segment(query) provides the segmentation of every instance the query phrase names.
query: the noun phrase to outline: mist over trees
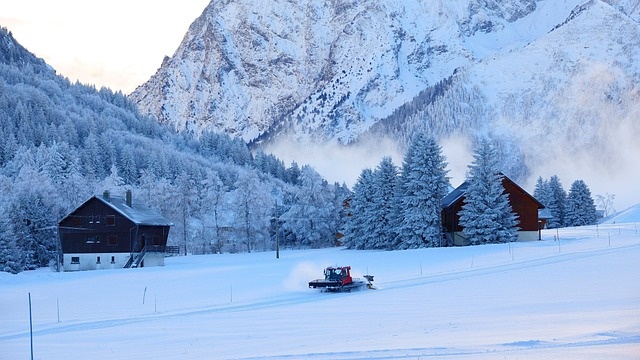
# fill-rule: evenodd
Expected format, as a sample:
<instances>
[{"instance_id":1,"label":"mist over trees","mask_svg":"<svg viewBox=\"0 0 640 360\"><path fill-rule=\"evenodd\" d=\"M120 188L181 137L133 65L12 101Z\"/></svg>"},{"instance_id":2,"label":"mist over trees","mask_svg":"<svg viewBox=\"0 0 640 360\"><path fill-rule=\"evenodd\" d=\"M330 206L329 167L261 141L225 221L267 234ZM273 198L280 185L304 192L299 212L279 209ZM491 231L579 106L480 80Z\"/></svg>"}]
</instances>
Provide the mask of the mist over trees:
<instances>
[{"instance_id":1,"label":"mist over trees","mask_svg":"<svg viewBox=\"0 0 640 360\"><path fill-rule=\"evenodd\" d=\"M262 251L275 249L275 208L280 214L291 213L289 218L281 217L278 224L286 247L316 247L333 245L342 221L338 209L345 193L343 186L327 183L311 168L293 163L288 167L273 155L259 152L253 155L243 140L223 134L205 132L198 138L186 133L176 133L150 117L142 115L122 93L71 82L59 76L47 65L19 45L5 29L0 29L0 136L3 140L0 144L0 271L15 272L57 263L59 242L55 229L58 221L93 195L108 190L116 197L131 189L134 196L176 224L170 231L169 244L179 246L182 254L214 253L224 251ZM312 218L313 226L301 225Z\"/></svg>"}]
</instances>

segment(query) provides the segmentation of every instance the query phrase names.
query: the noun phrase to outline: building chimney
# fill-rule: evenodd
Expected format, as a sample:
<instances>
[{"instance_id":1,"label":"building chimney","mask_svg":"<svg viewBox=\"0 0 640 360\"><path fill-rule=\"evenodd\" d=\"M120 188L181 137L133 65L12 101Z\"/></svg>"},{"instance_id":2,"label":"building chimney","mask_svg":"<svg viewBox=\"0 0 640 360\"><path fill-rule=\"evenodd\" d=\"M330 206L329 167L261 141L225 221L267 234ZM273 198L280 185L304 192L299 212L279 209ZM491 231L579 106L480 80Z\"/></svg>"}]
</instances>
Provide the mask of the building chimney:
<instances>
[{"instance_id":1,"label":"building chimney","mask_svg":"<svg viewBox=\"0 0 640 360\"><path fill-rule=\"evenodd\" d=\"M103 198L108 201L110 201L110 192L107 190L106 189L103 193Z\"/></svg>"},{"instance_id":2,"label":"building chimney","mask_svg":"<svg viewBox=\"0 0 640 360\"><path fill-rule=\"evenodd\" d=\"M131 208L132 206L132 192L131 190L127 190L126 193L126 205Z\"/></svg>"}]
</instances>

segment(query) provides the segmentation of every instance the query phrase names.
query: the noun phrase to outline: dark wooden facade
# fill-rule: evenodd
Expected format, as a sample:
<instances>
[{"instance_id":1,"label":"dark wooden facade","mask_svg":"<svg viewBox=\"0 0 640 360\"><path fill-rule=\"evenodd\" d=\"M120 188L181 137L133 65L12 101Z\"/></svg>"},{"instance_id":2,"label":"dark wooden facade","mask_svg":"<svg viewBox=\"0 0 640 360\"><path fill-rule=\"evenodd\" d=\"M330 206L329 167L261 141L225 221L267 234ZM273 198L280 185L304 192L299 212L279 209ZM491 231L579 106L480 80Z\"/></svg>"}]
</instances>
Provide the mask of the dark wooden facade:
<instances>
[{"instance_id":1,"label":"dark wooden facade","mask_svg":"<svg viewBox=\"0 0 640 360\"><path fill-rule=\"evenodd\" d=\"M537 238L536 234L539 230L539 222L538 211L545 207L532 196L509 178L503 175L502 184L505 192L508 196L511 207L518 218L519 236L523 240ZM448 233L452 235L451 239L456 245L461 243L456 238L456 234L460 234L463 230L459 223L460 217L460 212L464 203L465 195L469 183L465 182L444 198L443 202L442 217L443 225ZM523 236L527 233L536 233L531 236Z\"/></svg>"},{"instance_id":2,"label":"dark wooden facade","mask_svg":"<svg viewBox=\"0 0 640 360\"><path fill-rule=\"evenodd\" d=\"M106 193L100 196L94 196L81 205L59 222L58 226L64 260L68 254L82 255L80 254L104 254L103 260L111 257L115 263L115 254L123 253L133 255L148 251L163 253L166 247L168 235L172 223L152 210L139 203L132 201L130 194L125 197L113 197Z\"/></svg>"}]
</instances>

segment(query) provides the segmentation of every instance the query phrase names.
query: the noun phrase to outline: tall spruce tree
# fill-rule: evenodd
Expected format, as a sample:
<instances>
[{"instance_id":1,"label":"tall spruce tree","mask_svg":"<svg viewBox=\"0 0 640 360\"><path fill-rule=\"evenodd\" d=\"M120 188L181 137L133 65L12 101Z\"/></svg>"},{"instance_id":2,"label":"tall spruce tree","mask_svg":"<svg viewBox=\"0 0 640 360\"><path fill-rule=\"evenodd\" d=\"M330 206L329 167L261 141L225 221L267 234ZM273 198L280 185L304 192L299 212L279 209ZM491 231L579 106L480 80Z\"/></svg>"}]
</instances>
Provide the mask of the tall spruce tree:
<instances>
[{"instance_id":1,"label":"tall spruce tree","mask_svg":"<svg viewBox=\"0 0 640 360\"><path fill-rule=\"evenodd\" d=\"M575 180L572 184L567 197L565 219L566 226L577 226L592 225L596 223L597 217L595 204L588 186L581 180Z\"/></svg>"},{"instance_id":2,"label":"tall spruce tree","mask_svg":"<svg viewBox=\"0 0 640 360\"><path fill-rule=\"evenodd\" d=\"M504 191L502 183L503 175L498 171L497 152L488 140L482 140L474 154L474 161L469 167L468 180L469 185L465 194L465 198L460 215L460 224L463 228L463 232L472 245L510 242L516 240L517 224L517 218L513 212L507 195Z\"/></svg>"},{"instance_id":3,"label":"tall spruce tree","mask_svg":"<svg viewBox=\"0 0 640 360\"><path fill-rule=\"evenodd\" d=\"M419 132L412 141L405 155L401 172L398 199L398 212L399 216L397 241L396 248L404 249L421 247L425 246L430 247L440 246L442 242L442 220L441 216L442 200L448 192L449 182L446 159L442 154L441 148L434 139Z\"/></svg>"},{"instance_id":4,"label":"tall spruce tree","mask_svg":"<svg viewBox=\"0 0 640 360\"><path fill-rule=\"evenodd\" d=\"M367 248L376 249L392 249L396 236L396 197L398 185L398 169L393 163L391 157L384 157L374 172L372 199L374 205L372 209L373 221L373 235L367 245Z\"/></svg>"},{"instance_id":5,"label":"tall spruce tree","mask_svg":"<svg viewBox=\"0 0 640 360\"><path fill-rule=\"evenodd\" d=\"M565 226L565 216L566 198L567 194L563 188L558 176L554 175L550 179L548 183L549 196L548 200L548 204L545 204L553 217L547 223L548 228L556 228Z\"/></svg>"},{"instance_id":6,"label":"tall spruce tree","mask_svg":"<svg viewBox=\"0 0 640 360\"><path fill-rule=\"evenodd\" d=\"M539 176L536 183L534 190L533 196L541 203L546 206L549 203L550 195L549 183L540 176Z\"/></svg>"},{"instance_id":7,"label":"tall spruce tree","mask_svg":"<svg viewBox=\"0 0 640 360\"><path fill-rule=\"evenodd\" d=\"M374 241L371 239L373 231L373 218L372 213L375 207L373 200L374 174L372 170L368 168L362 171L353 188L353 195L350 204L350 209L346 225L345 236L342 243L348 248L353 249L365 249L368 243Z\"/></svg>"}]
</instances>

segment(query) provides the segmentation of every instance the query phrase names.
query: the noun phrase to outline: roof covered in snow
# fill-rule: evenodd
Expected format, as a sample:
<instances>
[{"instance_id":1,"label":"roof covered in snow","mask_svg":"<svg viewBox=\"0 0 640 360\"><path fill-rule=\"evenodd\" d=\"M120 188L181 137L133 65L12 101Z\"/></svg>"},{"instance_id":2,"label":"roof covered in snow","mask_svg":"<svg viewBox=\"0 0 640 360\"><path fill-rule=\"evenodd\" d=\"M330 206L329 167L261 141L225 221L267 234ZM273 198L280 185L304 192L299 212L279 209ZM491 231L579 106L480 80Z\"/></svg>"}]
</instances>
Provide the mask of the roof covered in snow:
<instances>
[{"instance_id":1,"label":"roof covered in snow","mask_svg":"<svg viewBox=\"0 0 640 360\"><path fill-rule=\"evenodd\" d=\"M131 201L131 206L128 206L126 198L121 196L111 196L105 194L101 195L95 195L74 210L71 214L72 214L90 202L97 200L111 208L132 222L137 225L160 226L173 226L172 222L158 213L158 212L148 207L142 203L133 199ZM71 215L66 215L61 222L68 217Z\"/></svg>"},{"instance_id":2,"label":"roof covered in snow","mask_svg":"<svg viewBox=\"0 0 640 360\"><path fill-rule=\"evenodd\" d=\"M172 222L164 217L154 210L149 208L140 202L139 202L132 198L131 207L127 205L125 197L97 195L94 197L113 209L137 225L162 226L173 226Z\"/></svg>"}]
</instances>

